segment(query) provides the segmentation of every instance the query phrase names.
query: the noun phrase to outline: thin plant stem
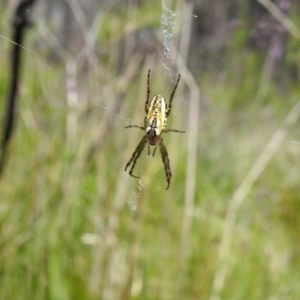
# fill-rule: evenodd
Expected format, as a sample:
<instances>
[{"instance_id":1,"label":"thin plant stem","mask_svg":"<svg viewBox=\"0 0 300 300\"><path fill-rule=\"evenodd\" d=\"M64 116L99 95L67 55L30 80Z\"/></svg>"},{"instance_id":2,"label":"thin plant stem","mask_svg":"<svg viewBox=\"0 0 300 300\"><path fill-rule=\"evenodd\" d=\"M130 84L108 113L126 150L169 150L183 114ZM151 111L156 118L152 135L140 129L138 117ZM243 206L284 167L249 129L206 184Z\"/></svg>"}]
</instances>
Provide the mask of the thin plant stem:
<instances>
[{"instance_id":1,"label":"thin plant stem","mask_svg":"<svg viewBox=\"0 0 300 300\"><path fill-rule=\"evenodd\" d=\"M278 20L292 36L298 40L300 40L300 29L275 5L277 4L275 4L269 0L256 0L261 4Z\"/></svg>"},{"instance_id":2,"label":"thin plant stem","mask_svg":"<svg viewBox=\"0 0 300 300\"><path fill-rule=\"evenodd\" d=\"M300 114L300 102L297 102L286 117L283 122L282 126L277 129L264 149L234 194L228 206L223 229L221 244L219 249L218 268L214 276L211 296L209 300L217 300L221 299L220 294L224 286L229 267L230 256L234 230L235 227L237 214L239 209L244 202L247 196L257 180L266 168L269 162L275 154L284 141L288 133L289 128L295 125L299 118Z\"/></svg>"}]
</instances>

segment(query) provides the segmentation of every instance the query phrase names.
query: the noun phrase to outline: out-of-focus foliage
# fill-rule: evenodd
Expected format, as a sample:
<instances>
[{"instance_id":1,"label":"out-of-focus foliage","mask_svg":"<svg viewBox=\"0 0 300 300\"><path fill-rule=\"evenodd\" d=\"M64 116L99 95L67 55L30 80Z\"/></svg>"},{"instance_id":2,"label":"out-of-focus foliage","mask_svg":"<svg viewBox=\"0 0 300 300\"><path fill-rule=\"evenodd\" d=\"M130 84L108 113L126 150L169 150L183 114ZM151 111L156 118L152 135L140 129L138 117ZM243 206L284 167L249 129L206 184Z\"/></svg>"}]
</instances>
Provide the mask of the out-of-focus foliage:
<instances>
[{"instance_id":1,"label":"out-of-focus foliage","mask_svg":"<svg viewBox=\"0 0 300 300\"><path fill-rule=\"evenodd\" d=\"M166 181L159 153L153 158L145 151L137 163L136 175L141 176L141 181L130 177L123 169L143 134L140 130L123 128L129 124L143 125L147 70L151 68L151 96L161 94L168 100L173 85L163 64L164 43L161 23L162 1L44 1L38 2L33 13L34 24L26 38L21 83L17 127L11 144L5 171L0 181L0 299L210 299L261 299L300 299L299 219L300 145L290 141L299 141L299 121L286 125L289 114L295 111L299 100L299 44L269 12L256 1L164 1L174 12L174 31L171 35L172 44L183 58L184 68L179 64L175 52L171 52L175 69L183 75L175 96L168 127L186 130L186 135L169 134L164 136L169 153L173 175L170 189L165 191ZM2 37L11 38L10 18L13 12L11 2L0 2L0 99L0 116L3 121L10 75L9 71L11 43ZM292 22L300 26L297 1L277 0L276 4ZM199 114L199 127L193 127L194 120L189 119L193 93L188 79L192 77L200 91L197 107ZM249 189L236 211L230 232L226 235L229 214L233 214L233 198L244 181ZM253 184L248 175L263 152L268 161ZM227 267L224 282L218 288L218 274L222 274L222 266ZM188 165L197 165L195 174L187 172ZM277 151L268 153L270 139ZM222 248L230 251L224 263ZM192 210L188 208L189 192L192 196ZM194 129L197 136L193 142L189 139ZM186 27L186 20L191 21L191 28ZM191 184L195 177L196 187Z\"/></svg>"}]
</instances>

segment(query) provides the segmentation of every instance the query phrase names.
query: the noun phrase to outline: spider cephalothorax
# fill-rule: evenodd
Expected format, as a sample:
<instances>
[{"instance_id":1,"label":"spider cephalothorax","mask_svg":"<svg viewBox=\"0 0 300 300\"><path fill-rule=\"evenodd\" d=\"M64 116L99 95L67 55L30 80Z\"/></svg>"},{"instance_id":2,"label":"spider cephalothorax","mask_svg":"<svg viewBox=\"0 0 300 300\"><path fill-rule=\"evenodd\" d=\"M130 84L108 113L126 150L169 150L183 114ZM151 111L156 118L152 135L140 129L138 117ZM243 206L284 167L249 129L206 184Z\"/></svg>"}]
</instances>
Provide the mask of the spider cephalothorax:
<instances>
[{"instance_id":1,"label":"spider cephalothorax","mask_svg":"<svg viewBox=\"0 0 300 300\"><path fill-rule=\"evenodd\" d=\"M141 140L128 163L126 165L125 172L132 162L132 165L129 173L132 177L139 178L139 177L132 174L137 160L148 142L148 155L150 155L150 145L155 147L153 151L153 155L154 157L157 146L159 146L161 155L165 170L167 181L167 190L169 187L172 175L170 167L170 163L167 150L162 137L162 133L175 132L184 133L184 131L180 131L175 129L165 129L167 121L167 117L170 115L172 106L172 101L177 87L180 79L180 75L179 73L178 78L170 97L169 105L167 105L163 97L160 95L155 96L149 103L150 89L150 74L151 70L149 70L147 80L147 98L145 104L145 108L146 116L145 114L144 126L132 125L127 126L124 128L130 128L134 127L139 128L146 131L146 135Z\"/></svg>"}]
</instances>

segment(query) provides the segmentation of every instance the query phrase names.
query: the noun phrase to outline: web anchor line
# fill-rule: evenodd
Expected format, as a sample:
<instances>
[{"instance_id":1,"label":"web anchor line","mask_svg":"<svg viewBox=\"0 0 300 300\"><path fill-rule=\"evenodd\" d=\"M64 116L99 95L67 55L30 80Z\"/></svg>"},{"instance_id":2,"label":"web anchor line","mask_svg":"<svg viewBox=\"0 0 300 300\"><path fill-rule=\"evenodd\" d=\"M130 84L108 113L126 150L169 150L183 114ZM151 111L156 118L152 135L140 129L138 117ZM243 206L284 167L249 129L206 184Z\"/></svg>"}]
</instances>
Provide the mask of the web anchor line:
<instances>
[{"instance_id":1,"label":"web anchor line","mask_svg":"<svg viewBox=\"0 0 300 300\"><path fill-rule=\"evenodd\" d=\"M162 0L162 12L161 21L163 36L163 60L162 64L163 66L168 72L171 78L173 84L176 76L174 58L173 60L171 50L173 43L173 34L176 23L175 19L178 14L178 12L177 11L173 11L167 7L164 1L165 0Z\"/></svg>"}]
</instances>

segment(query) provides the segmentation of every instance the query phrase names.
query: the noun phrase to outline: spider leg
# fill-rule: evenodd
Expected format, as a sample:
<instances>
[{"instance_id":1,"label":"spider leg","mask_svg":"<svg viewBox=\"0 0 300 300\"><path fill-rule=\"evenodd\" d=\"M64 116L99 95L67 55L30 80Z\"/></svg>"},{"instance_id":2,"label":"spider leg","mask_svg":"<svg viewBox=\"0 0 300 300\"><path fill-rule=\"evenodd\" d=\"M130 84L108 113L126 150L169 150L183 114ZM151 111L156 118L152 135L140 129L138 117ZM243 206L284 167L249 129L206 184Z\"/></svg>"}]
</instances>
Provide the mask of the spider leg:
<instances>
[{"instance_id":1,"label":"spider leg","mask_svg":"<svg viewBox=\"0 0 300 300\"><path fill-rule=\"evenodd\" d=\"M133 154L131 158L128 163L127 163L125 167L125 172L130 165L132 162L131 170L130 168L129 175L136 178L141 178L132 174L133 171L138 158L140 158L139 157L144 149L144 148L148 141L147 135L145 135L142 139L133 153Z\"/></svg>"},{"instance_id":2,"label":"spider leg","mask_svg":"<svg viewBox=\"0 0 300 300\"><path fill-rule=\"evenodd\" d=\"M123 128L138 128L144 130L146 129L142 126L134 125L130 125Z\"/></svg>"},{"instance_id":3,"label":"spider leg","mask_svg":"<svg viewBox=\"0 0 300 300\"><path fill-rule=\"evenodd\" d=\"M181 131L176 129L166 129L168 130L163 130L163 133L173 132L180 133L185 133L185 131Z\"/></svg>"},{"instance_id":4,"label":"spider leg","mask_svg":"<svg viewBox=\"0 0 300 300\"><path fill-rule=\"evenodd\" d=\"M180 80L180 75L179 73L177 81L173 90L170 97L168 108L166 112L166 116L168 117L170 115L172 107L172 101L174 97L174 95L176 91L178 84Z\"/></svg>"},{"instance_id":5,"label":"spider leg","mask_svg":"<svg viewBox=\"0 0 300 300\"><path fill-rule=\"evenodd\" d=\"M148 72L147 83L147 96L145 104L145 111L147 115L148 113L149 106L148 108L149 103L150 89L150 76L151 70L150 68Z\"/></svg>"},{"instance_id":6,"label":"spider leg","mask_svg":"<svg viewBox=\"0 0 300 300\"><path fill-rule=\"evenodd\" d=\"M161 136L158 142L159 144L162 161L164 165L165 172L167 180L167 186L166 190L169 188L171 180L172 175L170 165L170 163L166 146L165 147L164 141L162 137Z\"/></svg>"},{"instance_id":7,"label":"spider leg","mask_svg":"<svg viewBox=\"0 0 300 300\"><path fill-rule=\"evenodd\" d=\"M153 157L154 157L157 147L156 145L153 151Z\"/></svg>"},{"instance_id":8,"label":"spider leg","mask_svg":"<svg viewBox=\"0 0 300 300\"><path fill-rule=\"evenodd\" d=\"M150 155L150 144L148 144L148 155Z\"/></svg>"}]
</instances>

